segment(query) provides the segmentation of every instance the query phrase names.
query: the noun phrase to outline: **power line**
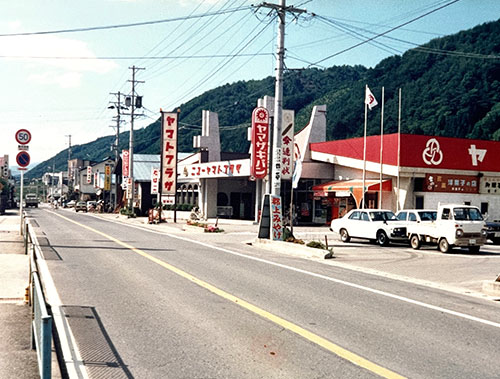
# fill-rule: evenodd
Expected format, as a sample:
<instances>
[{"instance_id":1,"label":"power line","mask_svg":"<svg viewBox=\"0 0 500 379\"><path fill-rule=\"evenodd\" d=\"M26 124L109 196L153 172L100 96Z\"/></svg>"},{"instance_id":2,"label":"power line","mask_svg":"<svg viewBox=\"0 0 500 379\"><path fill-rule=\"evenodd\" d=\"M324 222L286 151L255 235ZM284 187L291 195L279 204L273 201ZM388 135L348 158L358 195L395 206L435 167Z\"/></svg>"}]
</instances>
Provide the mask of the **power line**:
<instances>
[{"instance_id":1,"label":"power line","mask_svg":"<svg viewBox=\"0 0 500 379\"><path fill-rule=\"evenodd\" d=\"M135 60L139 59L150 60L165 60L188 59L203 59L222 58L245 57L258 55L263 56L268 56L273 54L271 53L263 53L253 54L247 53L249 54L225 54L203 55L191 55L169 56L98 56L94 57L78 56L24 56L18 55L14 56L8 55L0 55L0 59L44 59L67 60Z\"/></svg>"},{"instance_id":2,"label":"power line","mask_svg":"<svg viewBox=\"0 0 500 379\"><path fill-rule=\"evenodd\" d=\"M346 52L351 50L364 44L374 40L391 32L425 17L437 11L456 3L461 0L453 0L443 5L433 9L427 12L408 21L387 30L359 43L328 56L320 60L309 66L313 66Z\"/></svg>"},{"instance_id":3,"label":"power line","mask_svg":"<svg viewBox=\"0 0 500 379\"><path fill-rule=\"evenodd\" d=\"M40 35L61 34L66 33L87 32L91 31L104 30L126 28L143 26L159 24L180 21L207 17L229 13L233 13L244 10L248 10L252 8L250 5L246 7L234 8L221 11L204 13L196 15L157 20L147 21L132 23L111 25L88 27L69 29L65 29L46 31L15 33L0 34L0 37L27 36Z\"/></svg>"}]
</instances>

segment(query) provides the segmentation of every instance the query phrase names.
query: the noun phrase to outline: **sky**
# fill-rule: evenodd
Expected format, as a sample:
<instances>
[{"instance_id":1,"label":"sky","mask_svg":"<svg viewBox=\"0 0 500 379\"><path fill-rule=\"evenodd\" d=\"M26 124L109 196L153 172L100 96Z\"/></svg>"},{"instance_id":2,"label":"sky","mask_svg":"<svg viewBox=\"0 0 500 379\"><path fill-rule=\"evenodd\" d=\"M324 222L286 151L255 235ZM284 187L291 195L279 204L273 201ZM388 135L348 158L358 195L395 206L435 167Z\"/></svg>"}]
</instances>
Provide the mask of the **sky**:
<instances>
[{"instance_id":1,"label":"sky","mask_svg":"<svg viewBox=\"0 0 500 379\"><path fill-rule=\"evenodd\" d=\"M2 88L0 107L0 157L8 153L11 166L15 166L18 145L14 137L19 129L28 129L33 137L28 147L32 163L28 169L67 148L71 137L72 146L83 144L114 133L116 110L107 108L117 99L112 93L120 92L125 95L131 94L132 65L144 69L136 71L136 93L143 97L144 115L134 119L135 129L147 126L158 118L160 109L171 110L210 89L241 80L260 79L274 74L277 24L276 15L267 8L251 6L261 4L254 0L93 0L79 1L57 0L33 0L13 1L1 0L0 27L0 81ZM285 43L287 68L319 67L324 68L336 65L361 65L372 67L386 57L398 54L432 39L465 30L500 17L500 0L377 0L287 0L287 4L308 12L287 16ZM130 130L130 116L122 115L121 131ZM358 47L359 43L392 29L396 29Z\"/></svg>"}]
</instances>

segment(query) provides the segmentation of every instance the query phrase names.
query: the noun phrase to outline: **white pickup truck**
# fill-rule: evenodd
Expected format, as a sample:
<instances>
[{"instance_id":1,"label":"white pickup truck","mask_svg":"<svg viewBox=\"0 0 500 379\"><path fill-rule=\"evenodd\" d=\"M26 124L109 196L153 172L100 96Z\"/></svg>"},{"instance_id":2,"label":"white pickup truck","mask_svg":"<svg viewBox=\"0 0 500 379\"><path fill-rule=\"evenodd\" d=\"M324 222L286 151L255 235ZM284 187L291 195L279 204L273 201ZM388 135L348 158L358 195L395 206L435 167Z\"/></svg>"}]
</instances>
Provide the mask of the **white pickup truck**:
<instances>
[{"instance_id":1,"label":"white pickup truck","mask_svg":"<svg viewBox=\"0 0 500 379\"><path fill-rule=\"evenodd\" d=\"M419 249L422 244L437 244L438 249L443 253L447 253L454 247L467 247L471 253L476 253L480 251L480 247L485 244L487 235L485 227L485 222L480 211L477 207L458 204L440 204L438 207L436 220L432 222L420 223L408 223L407 230L407 234L412 248Z\"/></svg>"}]
</instances>

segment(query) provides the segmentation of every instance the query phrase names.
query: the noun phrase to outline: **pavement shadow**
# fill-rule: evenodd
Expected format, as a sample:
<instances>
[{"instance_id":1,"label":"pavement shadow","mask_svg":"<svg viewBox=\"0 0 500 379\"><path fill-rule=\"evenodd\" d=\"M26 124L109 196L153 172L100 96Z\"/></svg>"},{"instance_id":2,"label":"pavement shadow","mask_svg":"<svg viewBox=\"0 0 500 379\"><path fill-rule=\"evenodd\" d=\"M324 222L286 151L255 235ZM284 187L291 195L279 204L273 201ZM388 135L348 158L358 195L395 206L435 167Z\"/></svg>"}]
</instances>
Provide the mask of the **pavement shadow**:
<instances>
[{"instance_id":1,"label":"pavement shadow","mask_svg":"<svg viewBox=\"0 0 500 379\"><path fill-rule=\"evenodd\" d=\"M90 378L133 378L133 376L119 354L106 330L101 320L95 307L74 305L61 306L62 313L69 325L75 338L81 357Z\"/></svg>"}]
</instances>

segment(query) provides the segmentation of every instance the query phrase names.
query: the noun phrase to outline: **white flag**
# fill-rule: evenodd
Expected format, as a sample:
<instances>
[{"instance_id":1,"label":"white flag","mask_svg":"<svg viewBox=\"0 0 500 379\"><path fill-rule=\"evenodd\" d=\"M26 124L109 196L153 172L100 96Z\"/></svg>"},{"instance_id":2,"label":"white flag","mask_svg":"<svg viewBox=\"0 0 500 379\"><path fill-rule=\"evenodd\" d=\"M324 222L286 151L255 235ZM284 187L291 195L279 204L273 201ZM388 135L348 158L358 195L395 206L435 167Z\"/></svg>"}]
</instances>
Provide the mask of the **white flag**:
<instances>
[{"instance_id":1,"label":"white flag","mask_svg":"<svg viewBox=\"0 0 500 379\"><path fill-rule=\"evenodd\" d=\"M298 186L302 171L302 160L300 154L295 162L295 165L293 174L292 179L292 186L295 190Z\"/></svg>"},{"instance_id":2,"label":"white flag","mask_svg":"<svg viewBox=\"0 0 500 379\"><path fill-rule=\"evenodd\" d=\"M374 96L368 87L369 86L366 86L365 97L365 103L368 107L370 110L378 104Z\"/></svg>"}]
</instances>

